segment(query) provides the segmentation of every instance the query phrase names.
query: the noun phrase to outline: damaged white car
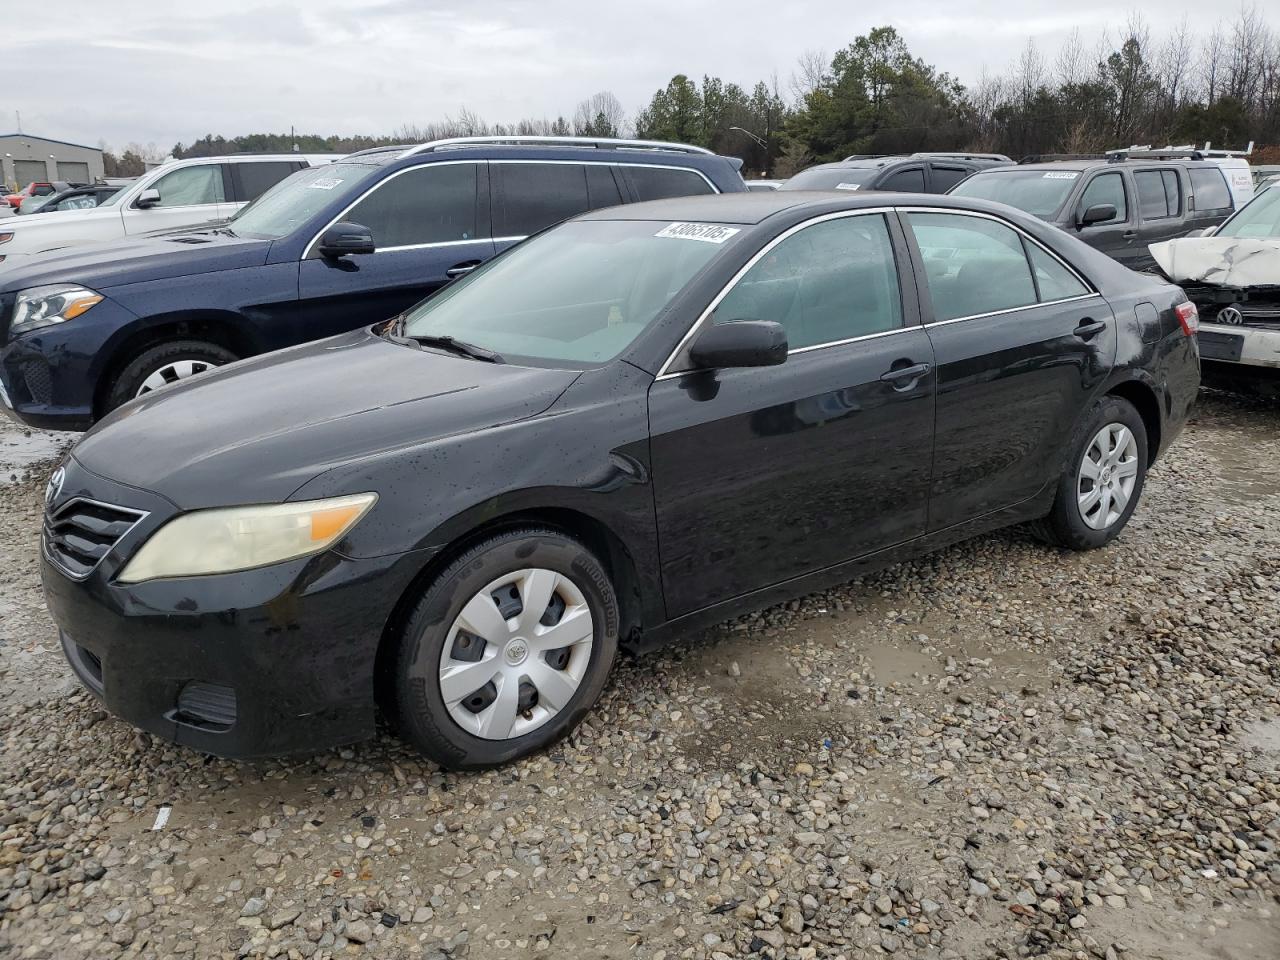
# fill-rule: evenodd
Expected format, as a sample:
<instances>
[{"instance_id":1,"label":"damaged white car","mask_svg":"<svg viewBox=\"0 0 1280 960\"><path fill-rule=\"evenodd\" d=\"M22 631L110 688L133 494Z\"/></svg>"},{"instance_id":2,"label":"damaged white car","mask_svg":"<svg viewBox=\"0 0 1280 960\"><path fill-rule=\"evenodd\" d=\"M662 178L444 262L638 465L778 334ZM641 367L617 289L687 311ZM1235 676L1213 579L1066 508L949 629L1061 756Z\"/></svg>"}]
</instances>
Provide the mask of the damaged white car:
<instances>
[{"instance_id":1,"label":"damaged white car","mask_svg":"<svg viewBox=\"0 0 1280 960\"><path fill-rule=\"evenodd\" d=\"M1208 385L1280 397L1280 186L1273 185L1263 191L1207 236L1182 238L1150 245L1149 249L1164 277L1181 286L1200 311L1201 322L1198 335L1203 365L1203 380Z\"/></svg>"}]
</instances>

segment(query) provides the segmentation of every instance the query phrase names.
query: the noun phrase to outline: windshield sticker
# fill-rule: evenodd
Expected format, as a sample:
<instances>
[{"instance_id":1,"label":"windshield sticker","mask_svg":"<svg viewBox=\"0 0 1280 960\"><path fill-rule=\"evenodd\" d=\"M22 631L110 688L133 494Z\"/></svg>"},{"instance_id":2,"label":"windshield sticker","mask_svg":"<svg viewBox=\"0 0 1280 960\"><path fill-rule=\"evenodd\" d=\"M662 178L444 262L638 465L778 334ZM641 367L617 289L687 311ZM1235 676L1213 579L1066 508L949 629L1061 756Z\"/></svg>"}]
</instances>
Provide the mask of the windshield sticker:
<instances>
[{"instance_id":1,"label":"windshield sticker","mask_svg":"<svg viewBox=\"0 0 1280 960\"><path fill-rule=\"evenodd\" d=\"M855 191L859 189L860 185L855 183L845 183L837 183L835 189L840 190Z\"/></svg>"},{"instance_id":2,"label":"windshield sticker","mask_svg":"<svg viewBox=\"0 0 1280 960\"><path fill-rule=\"evenodd\" d=\"M312 189L330 190L341 184L343 180L339 178L320 178L307 186Z\"/></svg>"},{"instance_id":3,"label":"windshield sticker","mask_svg":"<svg viewBox=\"0 0 1280 960\"><path fill-rule=\"evenodd\" d=\"M1080 175L1075 171L1050 171L1043 174L1043 179L1074 180Z\"/></svg>"},{"instance_id":4,"label":"windshield sticker","mask_svg":"<svg viewBox=\"0 0 1280 960\"><path fill-rule=\"evenodd\" d=\"M694 240L718 244L724 243L738 233L741 229L715 224L684 222L677 222L670 224L655 234L656 237L673 238Z\"/></svg>"}]
</instances>

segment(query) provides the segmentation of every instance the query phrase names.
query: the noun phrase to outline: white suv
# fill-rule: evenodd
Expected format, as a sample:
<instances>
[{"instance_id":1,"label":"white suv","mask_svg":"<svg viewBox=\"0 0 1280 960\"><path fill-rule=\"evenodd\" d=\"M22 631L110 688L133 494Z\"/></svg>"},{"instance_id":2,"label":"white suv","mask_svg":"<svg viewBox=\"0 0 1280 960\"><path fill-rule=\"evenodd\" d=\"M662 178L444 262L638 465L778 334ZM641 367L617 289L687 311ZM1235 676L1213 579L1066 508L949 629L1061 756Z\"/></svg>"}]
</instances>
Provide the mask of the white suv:
<instances>
[{"instance_id":1,"label":"white suv","mask_svg":"<svg viewBox=\"0 0 1280 960\"><path fill-rule=\"evenodd\" d=\"M82 210L32 215L5 220L0 231L0 270L30 256L77 245L208 223L228 218L249 202L297 170L331 162L342 155L277 154L194 158L168 162L145 174L97 207Z\"/></svg>"}]
</instances>

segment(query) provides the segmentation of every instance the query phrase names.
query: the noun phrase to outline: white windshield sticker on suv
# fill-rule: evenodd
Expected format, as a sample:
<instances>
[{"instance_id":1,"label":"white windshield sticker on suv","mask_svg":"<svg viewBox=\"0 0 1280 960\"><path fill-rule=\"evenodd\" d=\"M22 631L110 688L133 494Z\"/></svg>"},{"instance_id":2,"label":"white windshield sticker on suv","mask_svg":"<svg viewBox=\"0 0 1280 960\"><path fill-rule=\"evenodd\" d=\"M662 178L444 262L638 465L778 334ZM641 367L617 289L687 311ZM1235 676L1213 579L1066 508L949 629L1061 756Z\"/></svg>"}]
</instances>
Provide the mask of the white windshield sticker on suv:
<instances>
[{"instance_id":1,"label":"white windshield sticker on suv","mask_svg":"<svg viewBox=\"0 0 1280 960\"><path fill-rule=\"evenodd\" d=\"M1043 179L1075 180L1080 174L1075 171L1050 171L1043 174Z\"/></svg>"},{"instance_id":2,"label":"white windshield sticker on suv","mask_svg":"<svg viewBox=\"0 0 1280 960\"><path fill-rule=\"evenodd\" d=\"M738 233L741 229L715 224L684 222L678 222L670 224L654 235L657 237L687 239L720 244L725 242Z\"/></svg>"},{"instance_id":3,"label":"white windshield sticker on suv","mask_svg":"<svg viewBox=\"0 0 1280 960\"><path fill-rule=\"evenodd\" d=\"M321 178L308 185L312 189L330 190L341 184L343 180L339 178Z\"/></svg>"},{"instance_id":4,"label":"white windshield sticker on suv","mask_svg":"<svg viewBox=\"0 0 1280 960\"><path fill-rule=\"evenodd\" d=\"M855 183L843 183L837 183L835 189L840 190L855 191L859 189L860 185Z\"/></svg>"}]
</instances>

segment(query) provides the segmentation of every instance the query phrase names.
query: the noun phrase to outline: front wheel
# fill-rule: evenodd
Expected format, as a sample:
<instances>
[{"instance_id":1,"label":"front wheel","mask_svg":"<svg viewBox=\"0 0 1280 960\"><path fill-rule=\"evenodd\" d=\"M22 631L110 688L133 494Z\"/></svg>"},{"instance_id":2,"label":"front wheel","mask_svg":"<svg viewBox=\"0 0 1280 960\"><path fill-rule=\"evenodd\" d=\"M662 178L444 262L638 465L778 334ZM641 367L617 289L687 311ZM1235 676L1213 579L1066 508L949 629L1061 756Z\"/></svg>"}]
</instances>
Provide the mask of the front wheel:
<instances>
[{"instance_id":1,"label":"front wheel","mask_svg":"<svg viewBox=\"0 0 1280 960\"><path fill-rule=\"evenodd\" d=\"M442 766L457 769L494 767L545 748L570 732L600 697L617 652L619 616L615 590L601 562L579 542L549 530L524 529L498 535L475 546L453 562L428 586L401 635L394 667L394 718L401 735Z\"/></svg>"},{"instance_id":2,"label":"front wheel","mask_svg":"<svg viewBox=\"0 0 1280 960\"><path fill-rule=\"evenodd\" d=\"M113 410L128 401L234 361L238 359L236 355L219 345L204 341L188 340L161 343L144 350L120 371L108 393L105 412Z\"/></svg>"},{"instance_id":3,"label":"front wheel","mask_svg":"<svg viewBox=\"0 0 1280 960\"><path fill-rule=\"evenodd\" d=\"M1037 525L1038 532L1048 540L1074 550L1094 549L1109 543L1123 530L1139 501L1145 482L1148 459L1148 439L1144 422L1132 404L1120 397L1106 396L1096 404L1077 432L1067 467L1059 482L1055 503L1049 515Z\"/></svg>"}]
</instances>

